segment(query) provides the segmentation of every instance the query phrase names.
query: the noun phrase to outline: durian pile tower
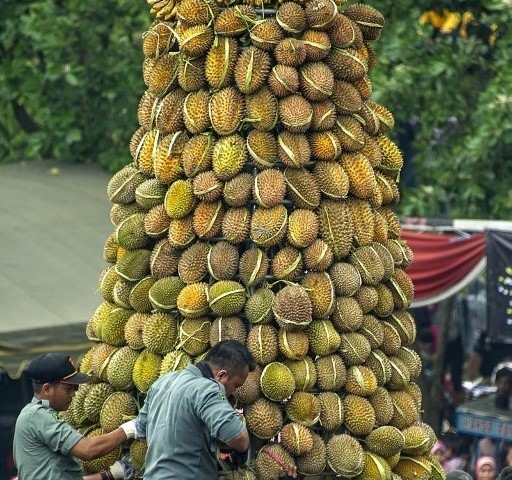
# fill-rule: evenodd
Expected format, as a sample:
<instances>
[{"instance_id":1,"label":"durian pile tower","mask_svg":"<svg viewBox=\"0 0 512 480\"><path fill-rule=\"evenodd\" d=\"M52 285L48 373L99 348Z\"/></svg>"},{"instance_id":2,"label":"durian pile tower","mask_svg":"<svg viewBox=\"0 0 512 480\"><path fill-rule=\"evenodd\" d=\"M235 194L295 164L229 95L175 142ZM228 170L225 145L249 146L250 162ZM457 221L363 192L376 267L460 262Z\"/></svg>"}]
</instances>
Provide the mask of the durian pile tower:
<instances>
[{"instance_id":1,"label":"durian pile tower","mask_svg":"<svg viewBox=\"0 0 512 480\"><path fill-rule=\"evenodd\" d=\"M99 290L103 299L87 325L87 334L94 344L79 367L96 379L80 390L65 417L92 435L108 431L135 414L151 384L160 376L202 359L210 347L224 338L245 342L259 365L236 394L237 407L242 408L253 439L248 465L223 478L277 480L280 468L296 464L300 478L355 478L361 480L421 480L446 478L430 451L436 439L433 430L421 421L421 393L415 381L421 372L421 360L412 347L416 333L414 319L407 310L413 297L413 285L405 269L412 263L412 251L401 238L400 222L392 207L400 200L397 182L403 162L399 147L388 137L395 123L390 110L372 100L371 72L377 60L371 44L380 37L385 18L369 4L338 4L331 0L258 4L245 3L219 4L212 0L151 1L156 19L143 37L145 91L137 109L139 125L130 142L132 162L112 176L108 186L113 230L103 249L108 267L101 273ZM135 464L143 466L144 442L136 441L130 450ZM107 465L111 458L84 466L93 472Z\"/></svg>"}]
</instances>

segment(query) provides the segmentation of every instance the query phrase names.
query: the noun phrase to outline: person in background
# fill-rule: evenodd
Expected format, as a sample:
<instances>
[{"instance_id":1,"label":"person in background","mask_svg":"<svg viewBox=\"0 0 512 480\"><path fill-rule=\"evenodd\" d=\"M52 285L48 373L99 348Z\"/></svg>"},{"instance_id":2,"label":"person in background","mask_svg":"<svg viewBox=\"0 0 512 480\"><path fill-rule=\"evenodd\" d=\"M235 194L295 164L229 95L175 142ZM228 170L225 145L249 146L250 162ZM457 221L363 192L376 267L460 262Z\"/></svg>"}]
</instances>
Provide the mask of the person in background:
<instances>
[{"instance_id":1,"label":"person in background","mask_svg":"<svg viewBox=\"0 0 512 480\"><path fill-rule=\"evenodd\" d=\"M512 466L507 466L502 470L496 480L512 480Z\"/></svg>"},{"instance_id":2,"label":"person in background","mask_svg":"<svg viewBox=\"0 0 512 480\"><path fill-rule=\"evenodd\" d=\"M481 377L487 382L490 382L493 370L501 362L507 362L512 361L512 350L510 344L500 343L494 342L488 335L486 328L480 332L468 362L468 376L469 380L474 381Z\"/></svg>"},{"instance_id":3,"label":"person in background","mask_svg":"<svg viewBox=\"0 0 512 480\"><path fill-rule=\"evenodd\" d=\"M476 459L475 472L475 480L496 480L496 463L494 458L490 456L483 456Z\"/></svg>"},{"instance_id":4,"label":"person in background","mask_svg":"<svg viewBox=\"0 0 512 480\"><path fill-rule=\"evenodd\" d=\"M450 372L453 402L455 407L464 402L464 390L462 384L462 377L465 360L472 350L474 341L473 334L472 320L469 314L467 301L464 293L458 293L453 300L453 304L450 317L448 323L443 373ZM446 311L441 304L436 313L441 314Z\"/></svg>"},{"instance_id":5,"label":"person in background","mask_svg":"<svg viewBox=\"0 0 512 480\"><path fill-rule=\"evenodd\" d=\"M79 385L88 382L92 377L78 372L69 355L59 353L45 353L34 358L27 369L27 373L32 379L34 397L31 402L22 409L16 421L13 444L14 459L20 480L82 480L81 465L76 459L89 460L101 457L120 445L127 439L136 438L136 429L133 421L126 422L114 431L100 436L87 438L57 416L58 412L67 410ZM125 478L129 473L125 464L117 462L107 470L84 478L88 480L108 480Z\"/></svg>"},{"instance_id":6,"label":"person in background","mask_svg":"<svg viewBox=\"0 0 512 480\"><path fill-rule=\"evenodd\" d=\"M254 371L256 364L251 354L243 344L235 340L226 340L215 344L202 361L195 365L189 364L185 369L162 376L153 384L148 392L144 405L135 421L139 437L145 437L148 445L145 464L144 480L218 480L218 469L216 453L220 445L226 445L236 451L245 452L249 446L249 436L243 416L233 408L228 399L245 381L250 371ZM281 474L296 477L296 468Z\"/></svg>"},{"instance_id":7,"label":"person in background","mask_svg":"<svg viewBox=\"0 0 512 480\"><path fill-rule=\"evenodd\" d=\"M496 387L496 407L501 409L508 410L509 408L510 397L512 396L512 363L508 362L498 364L494 372L494 383Z\"/></svg>"},{"instance_id":8,"label":"person in background","mask_svg":"<svg viewBox=\"0 0 512 480\"><path fill-rule=\"evenodd\" d=\"M512 467L512 444L510 443L506 443L503 445L501 457L502 458L501 465L502 468L507 467L507 466Z\"/></svg>"}]
</instances>

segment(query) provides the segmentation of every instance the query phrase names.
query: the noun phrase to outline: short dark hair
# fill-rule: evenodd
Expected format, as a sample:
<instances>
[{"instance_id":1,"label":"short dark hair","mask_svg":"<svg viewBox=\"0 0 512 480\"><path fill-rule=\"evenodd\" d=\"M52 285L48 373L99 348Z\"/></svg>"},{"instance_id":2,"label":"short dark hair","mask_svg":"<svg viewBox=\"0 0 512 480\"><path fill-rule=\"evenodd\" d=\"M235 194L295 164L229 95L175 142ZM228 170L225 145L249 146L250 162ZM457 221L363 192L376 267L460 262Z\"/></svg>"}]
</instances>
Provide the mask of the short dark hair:
<instances>
[{"instance_id":1,"label":"short dark hair","mask_svg":"<svg viewBox=\"0 0 512 480\"><path fill-rule=\"evenodd\" d=\"M507 378L508 377L512 379L512 370L508 367L504 367L502 368L496 372L495 378L495 382L503 378Z\"/></svg>"},{"instance_id":2,"label":"short dark hair","mask_svg":"<svg viewBox=\"0 0 512 480\"><path fill-rule=\"evenodd\" d=\"M218 368L227 370L228 373L235 374L243 370L245 366L249 366L249 371L254 371L256 367L255 361L252 355L244 344L236 340L225 340L217 343L213 347L207 354L203 360L212 368Z\"/></svg>"}]
</instances>

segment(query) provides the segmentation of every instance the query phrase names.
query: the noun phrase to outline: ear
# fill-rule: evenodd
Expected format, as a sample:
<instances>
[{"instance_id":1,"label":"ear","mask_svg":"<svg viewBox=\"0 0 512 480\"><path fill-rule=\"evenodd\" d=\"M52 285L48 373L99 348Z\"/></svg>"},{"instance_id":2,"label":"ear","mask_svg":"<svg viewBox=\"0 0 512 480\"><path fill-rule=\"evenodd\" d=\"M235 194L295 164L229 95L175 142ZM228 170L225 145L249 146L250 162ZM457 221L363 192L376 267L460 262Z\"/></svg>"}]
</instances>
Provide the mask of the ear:
<instances>
[{"instance_id":1,"label":"ear","mask_svg":"<svg viewBox=\"0 0 512 480\"><path fill-rule=\"evenodd\" d=\"M50 392L53 386L51 383L45 383L42 385L41 392L45 394L46 394Z\"/></svg>"},{"instance_id":2,"label":"ear","mask_svg":"<svg viewBox=\"0 0 512 480\"><path fill-rule=\"evenodd\" d=\"M227 370L223 369L219 370L218 370L215 375L216 380L220 382L228 377L228 373Z\"/></svg>"}]
</instances>

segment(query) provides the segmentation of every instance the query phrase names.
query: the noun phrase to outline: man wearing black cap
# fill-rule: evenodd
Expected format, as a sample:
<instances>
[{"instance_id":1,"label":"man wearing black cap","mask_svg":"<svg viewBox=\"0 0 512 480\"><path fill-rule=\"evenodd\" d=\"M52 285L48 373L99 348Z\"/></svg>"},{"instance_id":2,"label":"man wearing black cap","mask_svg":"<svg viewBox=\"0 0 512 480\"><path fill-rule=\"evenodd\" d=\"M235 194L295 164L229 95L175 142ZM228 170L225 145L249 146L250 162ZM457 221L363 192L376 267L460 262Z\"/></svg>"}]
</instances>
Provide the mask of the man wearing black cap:
<instances>
[{"instance_id":1,"label":"man wearing black cap","mask_svg":"<svg viewBox=\"0 0 512 480\"><path fill-rule=\"evenodd\" d=\"M68 424L57 417L57 412L67 410L78 386L89 381L92 377L78 372L69 355L58 353L45 353L34 358L27 369L27 373L32 379L34 398L20 413L15 428L13 447L14 458L18 473L19 480L82 480L80 463L74 457L83 460L90 460L103 456L121 444L127 439L136 438L135 424L131 420L112 432L96 437L86 438ZM121 463L117 462L109 470L87 477L87 480L108 480L116 478L124 478L125 473Z\"/></svg>"}]
</instances>

